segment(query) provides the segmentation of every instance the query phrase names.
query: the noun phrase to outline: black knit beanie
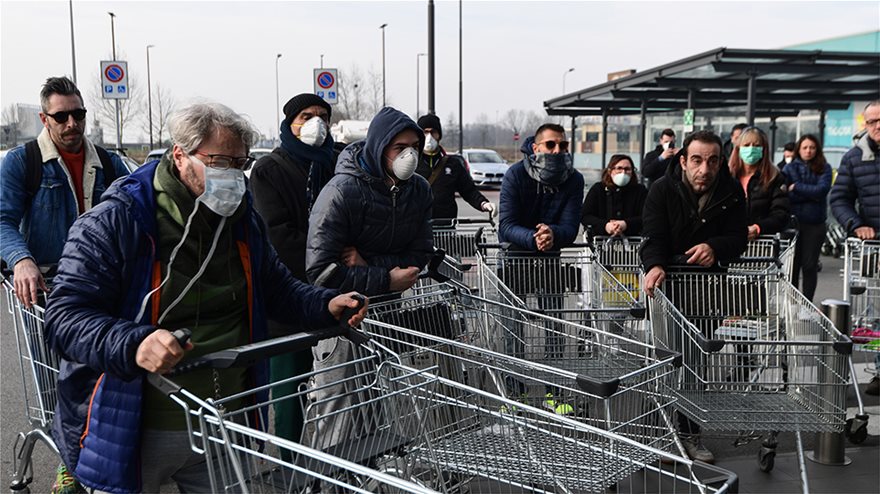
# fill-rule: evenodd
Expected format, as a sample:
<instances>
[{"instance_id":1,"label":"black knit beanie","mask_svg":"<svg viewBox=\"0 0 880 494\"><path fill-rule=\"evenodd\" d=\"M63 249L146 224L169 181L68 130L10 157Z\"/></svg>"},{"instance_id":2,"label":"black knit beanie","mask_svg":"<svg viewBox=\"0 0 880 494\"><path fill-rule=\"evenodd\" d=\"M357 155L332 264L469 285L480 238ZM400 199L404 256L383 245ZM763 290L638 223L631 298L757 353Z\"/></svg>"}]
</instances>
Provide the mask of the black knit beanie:
<instances>
[{"instance_id":1,"label":"black knit beanie","mask_svg":"<svg viewBox=\"0 0 880 494\"><path fill-rule=\"evenodd\" d=\"M284 105L283 110L285 117L285 121L290 122L303 110L311 106L320 106L324 108L328 111L328 117L332 115L332 107L322 98L312 93L303 93L293 97Z\"/></svg>"},{"instance_id":2,"label":"black knit beanie","mask_svg":"<svg viewBox=\"0 0 880 494\"><path fill-rule=\"evenodd\" d=\"M427 114L422 116L418 119L417 124L422 129L430 128L437 131L439 135L440 139L442 139L442 131L440 119L434 114Z\"/></svg>"}]
</instances>

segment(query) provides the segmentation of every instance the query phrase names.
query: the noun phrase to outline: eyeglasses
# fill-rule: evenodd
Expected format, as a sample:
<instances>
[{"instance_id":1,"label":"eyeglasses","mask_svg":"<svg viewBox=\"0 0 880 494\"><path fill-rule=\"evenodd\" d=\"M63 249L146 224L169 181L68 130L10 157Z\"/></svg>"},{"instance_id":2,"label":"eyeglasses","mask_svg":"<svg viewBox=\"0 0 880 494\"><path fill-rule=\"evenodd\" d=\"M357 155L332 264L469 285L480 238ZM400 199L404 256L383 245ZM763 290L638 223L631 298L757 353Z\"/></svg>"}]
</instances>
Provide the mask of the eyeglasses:
<instances>
[{"instance_id":1,"label":"eyeglasses","mask_svg":"<svg viewBox=\"0 0 880 494\"><path fill-rule=\"evenodd\" d=\"M209 161L205 162L205 165L214 168L226 170L224 169L234 168L244 170L248 170L256 159L252 156L240 157L229 156L220 154L209 154L198 152L193 153L203 156L208 157Z\"/></svg>"},{"instance_id":2,"label":"eyeglasses","mask_svg":"<svg viewBox=\"0 0 880 494\"><path fill-rule=\"evenodd\" d=\"M559 141L559 142L548 140L538 144L539 145L543 144L549 151L553 151L556 147L558 143L561 152L565 152L569 149L569 141Z\"/></svg>"},{"instance_id":3,"label":"eyeglasses","mask_svg":"<svg viewBox=\"0 0 880 494\"><path fill-rule=\"evenodd\" d=\"M86 116L87 110L83 108L79 109L69 111L59 111L53 114L45 113L45 115L51 117L58 123L66 123L70 115L77 121L83 121Z\"/></svg>"},{"instance_id":4,"label":"eyeglasses","mask_svg":"<svg viewBox=\"0 0 880 494\"><path fill-rule=\"evenodd\" d=\"M867 127L870 127L878 124L879 122L880 124L880 119L874 119L870 120L866 120L865 122L865 126Z\"/></svg>"},{"instance_id":5,"label":"eyeglasses","mask_svg":"<svg viewBox=\"0 0 880 494\"><path fill-rule=\"evenodd\" d=\"M633 168L629 167L620 167L616 166L612 168L612 171L631 173L633 172Z\"/></svg>"}]
</instances>

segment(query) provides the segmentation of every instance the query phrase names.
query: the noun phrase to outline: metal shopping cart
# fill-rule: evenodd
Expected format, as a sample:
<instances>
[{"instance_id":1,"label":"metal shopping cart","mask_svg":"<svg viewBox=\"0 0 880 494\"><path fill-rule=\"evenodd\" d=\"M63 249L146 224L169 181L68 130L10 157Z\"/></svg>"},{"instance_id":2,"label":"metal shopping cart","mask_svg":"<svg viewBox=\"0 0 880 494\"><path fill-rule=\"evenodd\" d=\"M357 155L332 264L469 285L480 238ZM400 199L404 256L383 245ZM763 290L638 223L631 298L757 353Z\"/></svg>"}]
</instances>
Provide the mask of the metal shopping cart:
<instances>
[{"instance_id":1,"label":"metal shopping cart","mask_svg":"<svg viewBox=\"0 0 880 494\"><path fill-rule=\"evenodd\" d=\"M549 253L535 253L512 251L507 244L481 244L477 255L480 280L480 292L485 297L575 323L647 341L645 317L645 306L633 297L632 287L624 286L616 276L594 260L584 245Z\"/></svg>"},{"instance_id":2,"label":"metal shopping cart","mask_svg":"<svg viewBox=\"0 0 880 494\"><path fill-rule=\"evenodd\" d=\"M853 330L864 328L871 331L880 331L880 240L861 240L854 238L847 238L845 245L845 259L843 273L843 298L851 304L851 317Z\"/></svg>"},{"instance_id":3,"label":"metal shopping cart","mask_svg":"<svg viewBox=\"0 0 880 494\"><path fill-rule=\"evenodd\" d=\"M853 367L851 358L852 342L844 335L796 289L777 273L754 274L696 271L668 273L662 289L655 290L650 312L655 336L659 342L683 354L684 365L680 380L673 391L680 411L706 429L717 431L770 431L757 456L761 470L770 471L774 466L777 431L796 432L803 488L808 491L800 432L840 432L847 429L845 398ZM859 398L859 420L867 420Z\"/></svg>"},{"instance_id":4,"label":"metal shopping cart","mask_svg":"<svg viewBox=\"0 0 880 494\"><path fill-rule=\"evenodd\" d=\"M442 264L439 271L444 275L466 285L472 290L477 288L477 271L474 267L476 262L476 244L484 242L497 242L497 233L494 222L491 218L487 219L477 218L459 218L455 219L440 219L432 220L433 239L435 248L444 251L448 260Z\"/></svg>"},{"instance_id":5,"label":"metal shopping cart","mask_svg":"<svg viewBox=\"0 0 880 494\"><path fill-rule=\"evenodd\" d=\"M757 273L779 271L787 281L791 281L793 275L795 251L797 238L797 233L793 231L785 234L763 235L748 242L743 257L747 259L761 259L734 263L730 265L728 270L732 272Z\"/></svg>"},{"instance_id":6,"label":"metal shopping cart","mask_svg":"<svg viewBox=\"0 0 880 494\"><path fill-rule=\"evenodd\" d=\"M261 342L210 354L190 361L164 376L153 374L147 380L180 406L186 417L191 449L205 456L212 492L290 493L295 492L435 492L421 483L420 477L430 481L441 477L427 464L418 464L422 450L429 448L420 409L424 400L413 395L416 387L429 385L433 378L418 371L402 367L375 352L354 350L366 340L349 328L329 328ZM274 355L313 347L317 358L314 371L225 396L199 397L174 384L173 378L180 373L205 368L245 367ZM291 399L303 405L306 420L301 441L296 442L276 436L265 427L271 404ZM345 352L347 358L328 366L324 352ZM295 389L290 393L278 395L279 389Z\"/></svg>"},{"instance_id":7,"label":"metal shopping cart","mask_svg":"<svg viewBox=\"0 0 880 494\"><path fill-rule=\"evenodd\" d=\"M585 233L585 239L589 247L589 251L595 260L604 267L623 285L629 289L634 300L644 303L644 294L641 288L641 282L644 275L641 264L640 251L644 238L635 236L628 237L612 236L591 236Z\"/></svg>"},{"instance_id":8,"label":"metal shopping cart","mask_svg":"<svg viewBox=\"0 0 880 494\"><path fill-rule=\"evenodd\" d=\"M542 315L517 307L475 296L449 285L439 285L432 291L372 306L362 327L373 339L402 356L404 364L416 367L436 365L440 376L473 385L481 379L488 379L495 384L487 387L520 403L527 403L621 435L658 449L680 451L667 414L673 402L666 387L671 385L680 363L680 356L625 337Z\"/></svg>"},{"instance_id":9,"label":"metal shopping cart","mask_svg":"<svg viewBox=\"0 0 880 494\"><path fill-rule=\"evenodd\" d=\"M57 401L57 378L59 370L59 358L49 347L44 334L44 317L45 297L41 294L39 303L30 308L21 304L16 297L10 271L3 270L3 286L7 302L7 310L12 315L16 346L18 351L26 415L31 429L26 432L19 432L14 445L13 472L10 489L14 491L26 491L33 479L32 454L37 441L44 442L57 456L59 453L50 432ZM51 284L51 278L54 273L54 267L41 267L47 284Z\"/></svg>"},{"instance_id":10,"label":"metal shopping cart","mask_svg":"<svg viewBox=\"0 0 880 494\"><path fill-rule=\"evenodd\" d=\"M457 316L480 320L491 316L468 304L469 294L455 300L444 299L438 306L426 299L402 301L372 308L363 326L374 344L397 356L404 365L424 368L439 374L432 386L418 387L428 405L425 416L434 463L450 477L460 479L470 492L496 492L513 488L537 492L604 492L611 487L620 492L694 491L709 492L736 490L736 479L729 473L714 469L714 482L695 472L703 466L663 449L665 439L672 437L668 416L649 410L658 388L656 381L650 385L633 378L634 390L623 391L631 377L602 381L499 354L432 334L458 330L459 324L469 325ZM580 413L538 404L518 392L509 393L513 382L540 389L542 399L549 383L557 392L565 387L583 399L573 406L581 406ZM595 399L584 388L612 395L592 410L609 420L585 421L589 400ZM618 399L629 393L636 399L629 401L631 423L613 423L625 406ZM406 320L419 328L410 329L397 325ZM677 464L671 469L662 468L660 460ZM442 304L455 303L452 315Z\"/></svg>"}]
</instances>

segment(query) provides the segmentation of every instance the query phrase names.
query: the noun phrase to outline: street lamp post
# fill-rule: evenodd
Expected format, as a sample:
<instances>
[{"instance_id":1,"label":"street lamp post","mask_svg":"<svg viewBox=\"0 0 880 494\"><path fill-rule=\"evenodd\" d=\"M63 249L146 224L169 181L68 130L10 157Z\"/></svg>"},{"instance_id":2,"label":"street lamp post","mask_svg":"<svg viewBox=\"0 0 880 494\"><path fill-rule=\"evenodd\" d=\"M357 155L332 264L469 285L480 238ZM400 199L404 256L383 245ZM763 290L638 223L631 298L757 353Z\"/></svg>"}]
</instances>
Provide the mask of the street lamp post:
<instances>
[{"instance_id":1,"label":"street lamp post","mask_svg":"<svg viewBox=\"0 0 880 494\"><path fill-rule=\"evenodd\" d=\"M77 84L76 57L75 54L74 26L73 17L73 13L72 0L69 0L69 15L70 27L71 47L72 69L72 76L74 84Z\"/></svg>"},{"instance_id":2,"label":"street lamp post","mask_svg":"<svg viewBox=\"0 0 880 494\"><path fill-rule=\"evenodd\" d=\"M382 106L385 107L386 105L386 75L385 52L385 29L388 24L384 23L379 27L382 32Z\"/></svg>"},{"instance_id":3,"label":"street lamp post","mask_svg":"<svg viewBox=\"0 0 880 494\"><path fill-rule=\"evenodd\" d=\"M122 150L121 135L120 109L119 102L119 98L114 99L115 107L116 130L117 142L117 148ZM108 12L111 22L111 32L112 54L112 60L117 61L116 54L115 31L115 14L112 12Z\"/></svg>"},{"instance_id":4,"label":"street lamp post","mask_svg":"<svg viewBox=\"0 0 880 494\"><path fill-rule=\"evenodd\" d=\"M564 95L565 93L566 83L566 79L567 75L575 70L576 69L572 67L565 71L563 75L562 92Z\"/></svg>"},{"instance_id":5,"label":"street lamp post","mask_svg":"<svg viewBox=\"0 0 880 494\"><path fill-rule=\"evenodd\" d=\"M417 53L417 69L416 92L416 103L417 101L416 110L416 118L419 118L420 114L420 58L427 55L424 53Z\"/></svg>"},{"instance_id":6,"label":"street lamp post","mask_svg":"<svg viewBox=\"0 0 880 494\"><path fill-rule=\"evenodd\" d=\"M150 150L152 150L154 146L153 135L152 110L151 103L151 80L150 57L150 48L154 47L154 45L147 45L146 48L147 72L148 98L148 112L150 144Z\"/></svg>"},{"instance_id":7,"label":"street lamp post","mask_svg":"<svg viewBox=\"0 0 880 494\"><path fill-rule=\"evenodd\" d=\"M324 67L323 61L324 55L324 54L320 54L320 68L323 69Z\"/></svg>"},{"instance_id":8,"label":"street lamp post","mask_svg":"<svg viewBox=\"0 0 880 494\"><path fill-rule=\"evenodd\" d=\"M279 69L278 62L282 55L281 53L276 54L275 65L276 87L276 125L280 125L280 98L279 75Z\"/></svg>"}]
</instances>

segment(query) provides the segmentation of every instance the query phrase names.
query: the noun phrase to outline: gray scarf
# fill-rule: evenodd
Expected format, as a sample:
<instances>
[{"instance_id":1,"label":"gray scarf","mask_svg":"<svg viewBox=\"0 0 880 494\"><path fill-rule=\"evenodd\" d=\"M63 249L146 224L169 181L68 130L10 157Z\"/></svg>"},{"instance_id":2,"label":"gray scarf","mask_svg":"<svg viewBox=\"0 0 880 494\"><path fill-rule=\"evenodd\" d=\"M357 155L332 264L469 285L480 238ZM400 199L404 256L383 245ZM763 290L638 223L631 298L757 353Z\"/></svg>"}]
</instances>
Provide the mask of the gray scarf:
<instances>
[{"instance_id":1,"label":"gray scarf","mask_svg":"<svg viewBox=\"0 0 880 494\"><path fill-rule=\"evenodd\" d=\"M526 169L530 177L544 185L555 187L562 185L573 173L574 169L571 155L567 153L556 154L542 153L538 153L527 157Z\"/></svg>"}]
</instances>

